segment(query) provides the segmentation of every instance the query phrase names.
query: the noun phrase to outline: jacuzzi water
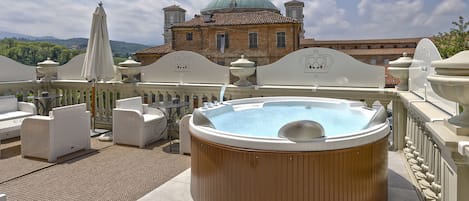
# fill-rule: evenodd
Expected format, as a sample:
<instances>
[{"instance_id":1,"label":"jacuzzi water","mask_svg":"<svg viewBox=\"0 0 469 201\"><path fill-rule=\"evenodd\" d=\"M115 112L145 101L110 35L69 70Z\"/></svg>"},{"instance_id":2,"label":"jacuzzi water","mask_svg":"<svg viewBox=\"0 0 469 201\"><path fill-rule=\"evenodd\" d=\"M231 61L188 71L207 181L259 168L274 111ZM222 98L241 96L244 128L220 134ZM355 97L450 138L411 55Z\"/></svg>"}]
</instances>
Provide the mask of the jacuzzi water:
<instances>
[{"instance_id":1,"label":"jacuzzi water","mask_svg":"<svg viewBox=\"0 0 469 201\"><path fill-rule=\"evenodd\" d=\"M325 108L306 103L302 104L292 104L292 102L283 102L283 104L265 104L260 108L248 108L216 115L210 116L210 119L217 130L254 137L259 137L278 138L277 133L282 126L292 121L305 120L312 120L319 123L323 126L326 137L336 137L346 135L362 130L367 126L369 119L363 113L353 110L346 110L342 107L336 108Z\"/></svg>"}]
</instances>

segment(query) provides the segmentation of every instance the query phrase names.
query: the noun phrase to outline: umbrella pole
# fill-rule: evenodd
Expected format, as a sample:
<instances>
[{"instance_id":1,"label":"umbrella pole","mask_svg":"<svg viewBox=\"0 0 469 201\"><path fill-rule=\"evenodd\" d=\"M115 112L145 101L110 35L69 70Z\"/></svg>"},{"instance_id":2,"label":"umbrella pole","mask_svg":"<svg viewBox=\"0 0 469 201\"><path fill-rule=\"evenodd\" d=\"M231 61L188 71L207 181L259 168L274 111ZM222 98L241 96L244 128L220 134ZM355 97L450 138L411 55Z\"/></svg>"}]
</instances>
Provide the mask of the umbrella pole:
<instances>
[{"instance_id":1,"label":"umbrella pole","mask_svg":"<svg viewBox=\"0 0 469 201\"><path fill-rule=\"evenodd\" d=\"M92 122L91 127L92 127L90 136L91 135L93 137L99 135L98 139L102 141L112 141L112 134L108 131L110 130L100 129L96 129L96 87L96 80L93 80L92 83L92 89L91 94L92 92L91 111L91 117Z\"/></svg>"},{"instance_id":2,"label":"umbrella pole","mask_svg":"<svg viewBox=\"0 0 469 201\"><path fill-rule=\"evenodd\" d=\"M95 85L96 83L94 79L92 82L92 88L91 95L92 93L91 99L92 97L91 104L91 113L92 125L91 125L93 133L95 133L96 122L95 120L96 104L96 87Z\"/></svg>"}]
</instances>

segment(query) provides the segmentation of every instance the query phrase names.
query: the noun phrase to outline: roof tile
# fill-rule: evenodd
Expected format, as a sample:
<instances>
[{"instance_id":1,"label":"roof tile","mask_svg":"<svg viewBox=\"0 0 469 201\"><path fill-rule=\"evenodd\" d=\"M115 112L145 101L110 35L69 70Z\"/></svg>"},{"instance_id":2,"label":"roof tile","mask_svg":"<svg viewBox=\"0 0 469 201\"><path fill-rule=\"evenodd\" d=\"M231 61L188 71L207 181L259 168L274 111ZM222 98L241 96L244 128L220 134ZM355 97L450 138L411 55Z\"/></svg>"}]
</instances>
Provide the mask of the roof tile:
<instances>
[{"instance_id":1,"label":"roof tile","mask_svg":"<svg viewBox=\"0 0 469 201\"><path fill-rule=\"evenodd\" d=\"M215 26L238 25L248 25L271 24L289 24L293 23L297 24L299 22L293 18L280 15L280 14L269 11L260 11L256 12L249 12L227 13L215 13L212 17L212 21L208 22L204 22L203 16L197 16L192 19L188 21L176 24L172 26L178 28L200 26Z\"/></svg>"},{"instance_id":2,"label":"roof tile","mask_svg":"<svg viewBox=\"0 0 469 201\"><path fill-rule=\"evenodd\" d=\"M162 54L169 53L175 51L172 48L171 44L168 43L168 44L161 45L153 47L147 48L137 52L137 54Z\"/></svg>"}]
</instances>

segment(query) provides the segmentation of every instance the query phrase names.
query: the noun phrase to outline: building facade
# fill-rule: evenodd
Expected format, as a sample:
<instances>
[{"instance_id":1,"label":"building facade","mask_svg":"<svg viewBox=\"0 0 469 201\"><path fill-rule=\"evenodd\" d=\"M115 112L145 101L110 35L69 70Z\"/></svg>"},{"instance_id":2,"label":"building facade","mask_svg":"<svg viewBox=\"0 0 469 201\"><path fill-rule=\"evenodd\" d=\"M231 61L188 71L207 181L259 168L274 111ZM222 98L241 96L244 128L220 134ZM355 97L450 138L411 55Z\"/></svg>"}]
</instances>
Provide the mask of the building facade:
<instances>
[{"instance_id":1,"label":"building facade","mask_svg":"<svg viewBox=\"0 0 469 201\"><path fill-rule=\"evenodd\" d=\"M422 38L401 38L397 39L378 39L356 40L325 40L305 39L300 41L301 48L320 47L325 48L329 48L341 51L355 58L356 59L368 64L384 66L388 64L388 62L396 59L400 57L405 52L407 52L409 56L413 56L416 47L418 43Z\"/></svg>"},{"instance_id":2,"label":"building facade","mask_svg":"<svg viewBox=\"0 0 469 201\"><path fill-rule=\"evenodd\" d=\"M140 51L136 53L136 57L145 65L152 63L162 56L171 52L181 50L194 51L204 56L208 59L221 65L228 65L243 55L250 60L256 62L256 65L264 65L272 63L292 52L302 48L318 47L329 48L341 51L365 63L382 66L386 66L388 62L397 59L406 51L409 56L413 56L416 47L421 38L379 39L355 40L316 40L312 38L304 38L304 16L303 12L304 2L293 0L284 3L285 9L285 16L281 15L280 10L273 5L269 0L212 0L200 13L188 21L184 20L185 10L176 5L165 8L165 44ZM386 84L391 87L399 81L386 74ZM175 21L175 19L183 21Z\"/></svg>"},{"instance_id":3,"label":"building facade","mask_svg":"<svg viewBox=\"0 0 469 201\"><path fill-rule=\"evenodd\" d=\"M288 17L290 17L299 21L301 27L300 38L303 39L305 38L304 33L305 35L304 24L304 15L303 13L304 3L300 1L294 0L284 3L286 15Z\"/></svg>"},{"instance_id":4,"label":"building facade","mask_svg":"<svg viewBox=\"0 0 469 201\"><path fill-rule=\"evenodd\" d=\"M270 11L246 11L244 12L232 12L214 13L209 16L197 16L191 20L180 24L173 25L172 30L173 34L172 49L193 51L205 56L210 60L221 65L227 65L244 55L258 65L264 65L272 63L283 57L289 53L299 49L299 44L300 24L295 20Z\"/></svg>"},{"instance_id":5,"label":"building facade","mask_svg":"<svg viewBox=\"0 0 469 201\"><path fill-rule=\"evenodd\" d=\"M180 23L185 21L185 18L186 10L176 5L174 5L167 7L163 8L164 14L164 34L163 32L164 39L164 43L167 44L171 42L172 40L171 26L174 24Z\"/></svg>"}]
</instances>

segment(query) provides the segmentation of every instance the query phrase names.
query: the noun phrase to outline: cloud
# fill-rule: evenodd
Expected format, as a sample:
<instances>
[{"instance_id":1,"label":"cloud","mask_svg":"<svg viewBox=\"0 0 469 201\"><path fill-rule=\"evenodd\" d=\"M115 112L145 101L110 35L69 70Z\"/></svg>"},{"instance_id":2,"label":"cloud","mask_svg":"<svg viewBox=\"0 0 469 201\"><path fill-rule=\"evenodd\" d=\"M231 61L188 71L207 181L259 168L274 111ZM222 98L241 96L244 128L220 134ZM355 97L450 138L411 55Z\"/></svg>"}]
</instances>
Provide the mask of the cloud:
<instances>
[{"instance_id":1,"label":"cloud","mask_svg":"<svg viewBox=\"0 0 469 201\"><path fill-rule=\"evenodd\" d=\"M19 2L18 0L2 0L0 3L0 7L4 8L0 17L0 30L27 34L39 36L52 35L59 37L69 36L73 34L78 35L82 35L85 31L79 27L90 28L89 22L91 18L91 9L86 7L79 3L70 4L69 1L64 0L50 1ZM84 13L90 13L90 16L85 16Z\"/></svg>"},{"instance_id":2,"label":"cloud","mask_svg":"<svg viewBox=\"0 0 469 201\"><path fill-rule=\"evenodd\" d=\"M321 39L389 38L396 37L428 36L441 32L448 31L451 26L451 21L455 21L460 14L469 20L468 5L467 0L434 0L430 1L418 0L359 0L358 4L342 1L330 0L326 1L318 0L304 0L305 5L304 9L306 36ZM34 0L1 0L0 5L3 9L0 15L0 31L14 32L36 36L53 36L61 38L88 37L91 26L92 13L97 5L98 0L44 0L40 1ZM190 19L208 4L207 0L113 0L104 2L104 7L108 16L108 27L111 40L117 40L155 45L163 43L163 33L164 17L163 8L174 4L179 5L186 10L186 20ZM270 0L285 14L284 3L288 0Z\"/></svg>"},{"instance_id":3,"label":"cloud","mask_svg":"<svg viewBox=\"0 0 469 201\"><path fill-rule=\"evenodd\" d=\"M345 18L346 10L339 7L335 0L324 1L320 0L311 0L309 1L305 1L304 14L304 27L306 31L306 37L315 37L319 35L325 35L333 31L338 32L342 32L350 27L350 22ZM285 1L278 0L273 2L277 3L282 2L282 8Z\"/></svg>"},{"instance_id":4,"label":"cloud","mask_svg":"<svg viewBox=\"0 0 469 201\"><path fill-rule=\"evenodd\" d=\"M465 11L467 12L466 8L467 6L467 2L465 2L462 0L443 0L435 9L433 13L435 15L444 15L451 14L457 12Z\"/></svg>"},{"instance_id":5,"label":"cloud","mask_svg":"<svg viewBox=\"0 0 469 201\"><path fill-rule=\"evenodd\" d=\"M457 20L457 16L462 16L469 17L468 13L465 9L468 7L468 3L461 0L445 0L440 3L436 5L430 15L423 15L417 23L421 23L433 27L437 28L447 27L451 26L451 22ZM438 31L443 32L448 30L449 29Z\"/></svg>"},{"instance_id":6,"label":"cloud","mask_svg":"<svg viewBox=\"0 0 469 201\"><path fill-rule=\"evenodd\" d=\"M377 0L361 0L357 7L358 7L359 15L364 16L371 22L376 23L396 24L404 22L409 22L415 15L423 10L424 3L423 0L408 0L388 1L388 2Z\"/></svg>"},{"instance_id":7,"label":"cloud","mask_svg":"<svg viewBox=\"0 0 469 201\"><path fill-rule=\"evenodd\" d=\"M439 32L443 32L448 30L448 26L452 20L457 19L457 16L467 14L463 11L467 4L461 0L426 1L420 0L399 0L395 1L387 0L360 0L357 6L357 12L360 17L360 23L348 30L355 35L362 33L361 37L368 38L416 37L424 37L431 36Z\"/></svg>"},{"instance_id":8,"label":"cloud","mask_svg":"<svg viewBox=\"0 0 469 201\"><path fill-rule=\"evenodd\" d=\"M36 36L52 36L60 38L85 37L89 37L92 15L97 5L97 1L87 0L80 1L58 0L45 0L41 1L27 0L1 0L0 7L5 8L0 16L0 30L25 34ZM107 16L108 28L111 40L119 40L149 44L161 44L163 40L163 13L162 9L167 6L174 4L174 0L159 0L157 4L152 0L135 0L131 2L127 0L114 0L103 3Z\"/></svg>"}]
</instances>

